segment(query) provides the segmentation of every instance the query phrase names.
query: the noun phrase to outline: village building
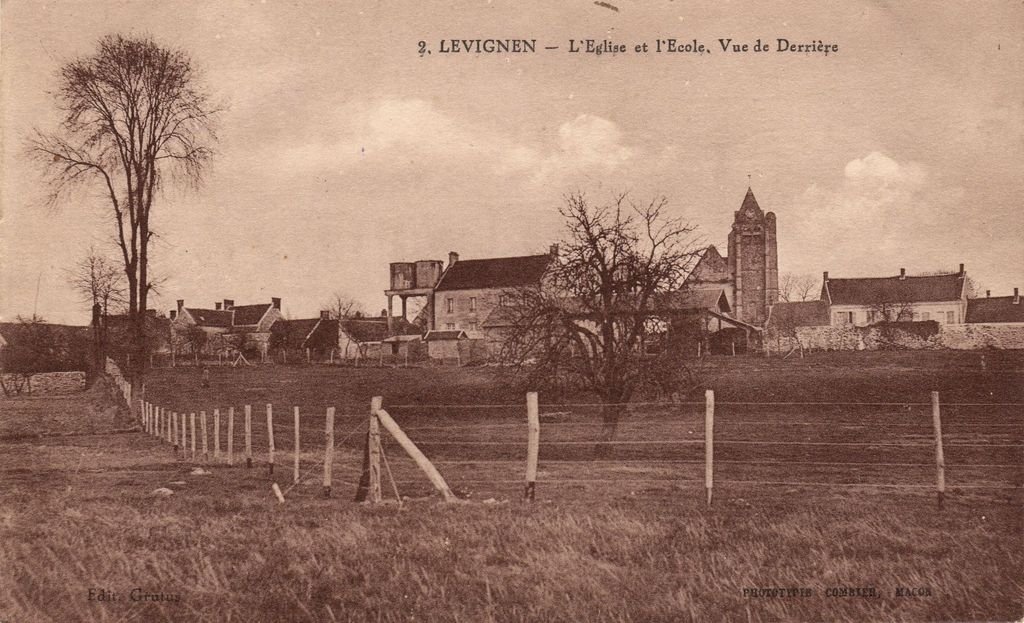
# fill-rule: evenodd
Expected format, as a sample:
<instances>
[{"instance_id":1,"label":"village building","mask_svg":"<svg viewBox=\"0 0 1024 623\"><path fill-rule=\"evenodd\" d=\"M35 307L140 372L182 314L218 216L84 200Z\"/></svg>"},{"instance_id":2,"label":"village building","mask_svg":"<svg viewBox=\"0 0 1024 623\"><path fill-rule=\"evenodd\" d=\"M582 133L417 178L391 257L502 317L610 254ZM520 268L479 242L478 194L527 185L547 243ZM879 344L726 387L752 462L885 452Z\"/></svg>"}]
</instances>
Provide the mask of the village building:
<instances>
[{"instance_id":1,"label":"village building","mask_svg":"<svg viewBox=\"0 0 1024 623\"><path fill-rule=\"evenodd\" d=\"M425 357L425 348L421 346L422 331L420 327L402 318L390 318L386 313L378 317L354 317L338 320L337 346L339 355L342 360L357 361L367 360L380 361L392 358L418 360Z\"/></svg>"},{"instance_id":2,"label":"village building","mask_svg":"<svg viewBox=\"0 0 1024 623\"><path fill-rule=\"evenodd\" d=\"M176 309L170 311L172 352L195 353L196 349L205 354L235 350L256 352L264 359L268 353L272 326L282 318L281 299L275 297L268 303L236 306L231 298L216 302L213 309L186 307L183 299L178 299ZM205 334L205 339L198 340L193 332L197 328Z\"/></svg>"},{"instance_id":3,"label":"village building","mask_svg":"<svg viewBox=\"0 0 1024 623\"><path fill-rule=\"evenodd\" d=\"M1024 303L1022 303L1018 288L1014 288L1013 296L991 297L991 291L986 291L986 298L972 298L967 300L966 323L975 324L1002 324L1024 326Z\"/></svg>"},{"instance_id":4,"label":"village building","mask_svg":"<svg viewBox=\"0 0 1024 623\"><path fill-rule=\"evenodd\" d=\"M329 311L323 310L317 318L299 319L279 319L271 326L270 345L271 353L285 362L292 360L332 359L338 347L339 324L337 320L331 319Z\"/></svg>"},{"instance_id":5,"label":"village building","mask_svg":"<svg viewBox=\"0 0 1024 623\"><path fill-rule=\"evenodd\" d=\"M898 276L870 278L830 278L828 272L823 273L823 282L820 299L828 303L830 314L830 325L835 326L849 325L864 326L886 321L924 321L933 320L941 324L957 324L965 322L967 307L967 279L963 263L956 273L916 276L907 275L902 267Z\"/></svg>"}]
</instances>

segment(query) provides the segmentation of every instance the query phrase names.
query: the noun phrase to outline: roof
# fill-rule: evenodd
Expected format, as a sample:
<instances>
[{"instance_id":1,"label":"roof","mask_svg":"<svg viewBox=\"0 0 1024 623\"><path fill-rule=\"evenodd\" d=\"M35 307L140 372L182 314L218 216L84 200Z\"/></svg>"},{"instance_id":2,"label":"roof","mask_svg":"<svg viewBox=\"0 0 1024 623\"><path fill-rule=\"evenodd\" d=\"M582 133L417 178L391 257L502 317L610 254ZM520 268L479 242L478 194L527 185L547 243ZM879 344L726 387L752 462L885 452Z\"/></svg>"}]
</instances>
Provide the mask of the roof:
<instances>
[{"instance_id":1,"label":"roof","mask_svg":"<svg viewBox=\"0 0 1024 623\"><path fill-rule=\"evenodd\" d=\"M749 186L746 193L740 209L742 211L749 209L760 211L761 209L750 187Z\"/></svg>"},{"instance_id":2,"label":"roof","mask_svg":"<svg viewBox=\"0 0 1024 623\"><path fill-rule=\"evenodd\" d=\"M448 267L435 288L436 291L494 288L507 288L538 284L552 259L550 254L539 255L471 260L459 260Z\"/></svg>"},{"instance_id":3,"label":"roof","mask_svg":"<svg viewBox=\"0 0 1024 623\"><path fill-rule=\"evenodd\" d=\"M259 323L268 310L272 305L272 303L259 304L235 306L229 311L234 311L234 325L255 325Z\"/></svg>"},{"instance_id":4,"label":"roof","mask_svg":"<svg viewBox=\"0 0 1024 623\"><path fill-rule=\"evenodd\" d=\"M271 334L280 338L285 338L289 344L301 345L310 334L322 320L318 317L309 319L279 320L273 324L270 330Z\"/></svg>"},{"instance_id":5,"label":"roof","mask_svg":"<svg viewBox=\"0 0 1024 623\"><path fill-rule=\"evenodd\" d=\"M731 278L728 267L728 258L720 253L714 245L710 245L701 252L700 258L687 277L687 281L692 283L703 282L730 282Z\"/></svg>"},{"instance_id":6,"label":"roof","mask_svg":"<svg viewBox=\"0 0 1024 623\"><path fill-rule=\"evenodd\" d=\"M772 305L769 312L769 316L766 326L775 327L823 326L830 325L829 308L827 301L817 300L810 301L790 302L782 302Z\"/></svg>"},{"instance_id":7,"label":"roof","mask_svg":"<svg viewBox=\"0 0 1024 623\"><path fill-rule=\"evenodd\" d=\"M720 288L695 288L680 292L674 292L662 295L655 295L661 300L656 300L650 307L659 311L663 309L678 311L700 310L731 311L724 289Z\"/></svg>"},{"instance_id":8,"label":"roof","mask_svg":"<svg viewBox=\"0 0 1024 623\"><path fill-rule=\"evenodd\" d=\"M383 342L389 343L410 342L414 342L422 340L422 335L395 335L384 339Z\"/></svg>"},{"instance_id":9,"label":"roof","mask_svg":"<svg viewBox=\"0 0 1024 623\"><path fill-rule=\"evenodd\" d=\"M1017 322L1024 323L1024 303L1017 297L1018 303L1014 303L1015 296L1005 296L1001 297L992 297L968 299L965 323L1004 323Z\"/></svg>"},{"instance_id":10,"label":"roof","mask_svg":"<svg viewBox=\"0 0 1024 623\"><path fill-rule=\"evenodd\" d=\"M368 342L380 342L389 336L387 319L383 317L376 318L352 318L339 321L342 329L350 338L359 343ZM401 318L392 318L392 335L422 335L421 328Z\"/></svg>"},{"instance_id":11,"label":"roof","mask_svg":"<svg viewBox=\"0 0 1024 623\"><path fill-rule=\"evenodd\" d=\"M464 330L434 330L432 331L428 331L424 338L425 341L454 340L463 339L467 339L468 337Z\"/></svg>"},{"instance_id":12,"label":"roof","mask_svg":"<svg viewBox=\"0 0 1024 623\"><path fill-rule=\"evenodd\" d=\"M232 324L232 312L230 311L195 308L185 308L199 326L231 328Z\"/></svg>"},{"instance_id":13,"label":"roof","mask_svg":"<svg viewBox=\"0 0 1024 623\"><path fill-rule=\"evenodd\" d=\"M903 302L907 303L949 301L959 300L963 291L965 276L964 272L940 275L872 278L829 278L824 282L823 297L833 305L868 305L881 302Z\"/></svg>"}]
</instances>

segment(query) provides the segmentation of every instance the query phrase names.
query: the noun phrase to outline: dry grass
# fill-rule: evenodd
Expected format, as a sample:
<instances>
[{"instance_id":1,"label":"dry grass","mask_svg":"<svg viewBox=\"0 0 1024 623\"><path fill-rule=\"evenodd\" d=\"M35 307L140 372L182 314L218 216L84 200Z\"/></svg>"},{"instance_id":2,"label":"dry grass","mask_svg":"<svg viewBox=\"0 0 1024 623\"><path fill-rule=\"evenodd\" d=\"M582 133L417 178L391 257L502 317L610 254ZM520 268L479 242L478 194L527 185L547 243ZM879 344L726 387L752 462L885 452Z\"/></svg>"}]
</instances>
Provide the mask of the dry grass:
<instances>
[{"instance_id":1,"label":"dry grass","mask_svg":"<svg viewBox=\"0 0 1024 623\"><path fill-rule=\"evenodd\" d=\"M266 470L213 465L209 476L192 476L166 445L141 434L117 434L6 440L0 458L0 620L133 621L168 620L250 621L311 620L569 621L790 620L878 621L1013 620L1024 615L1024 525L1021 450L947 450L951 493L942 513L927 490L721 484L713 509L704 508L701 489L684 481L700 479L700 446L623 448L596 461L592 446L545 446L536 505L519 502L522 454L520 389L494 383L493 370L442 371L455 381L439 389L439 372L281 368L214 371L216 394L185 393L194 371L163 371L149 380L149 396L179 399L182 410L248 403L258 405L253 423L262 424L262 402L274 400L286 429L278 433L279 464L291 461L288 403L308 404L311 425L303 437L310 480L287 491L287 504L275 504ZM391 445L386 446L402 492L415 498L375 508L352 504L352 486L338 483L332 500L319 496L317 452L322 434L322 407L329 401L356 407L378 392L394 403L503 401L515 405L495 413L462 409L392 409L413 438L422 443L454 486L473 495L451 506L423 497L428 487ZM741 359L717 363L718 394L739 401L750 395L744 378L801 401L823 394L840 399L861 396L869 385L875 398L924 383L942 383L961 400L1012 401L1020 386L1020 359L1009 358L975 371L966 359L931 353L915 363L901 354L874 354L871 358L786 362ZM928 441L927 409L740 408L721 408L721 438ZM742 452L721 446L719 479L929 483L932 468L891 468L786 464L804 461L928 462L929 447L824 449L747 446ZM948 414L951 443L984 440L1021 443L1021 409L962 409ZM620 439L701 438L697 408L669 405L635 411L620 430ZM594 414L582 408L550 407L543 440L590 439ZM0 401L0 426L29 428L38 404ZM338 480L354 480L359 474L359 435L344 443L335 466ZM742 590L773 587L813 589L805 597L751 597ZM180 601L155 603L129 601L132 588L180 596ZM836 587L875 587L878 597L832 597L825 592ZM432 446L426 442L455 439L502 442L499 446ZM957 489L966 481L1016 485L1016 490ZM89 588L118 592L116 603L89 601ZM931 596L897 597L897 587L929 588ZM160 485L177 491L169 498L148 497ZM290 484L290 469L278 467L277 482ZM339 437L359 420L339 420ZM968 465L1009 464L1000 470ZM596 480L556 483L557 478Z\"/></svg>"}]
</instances>

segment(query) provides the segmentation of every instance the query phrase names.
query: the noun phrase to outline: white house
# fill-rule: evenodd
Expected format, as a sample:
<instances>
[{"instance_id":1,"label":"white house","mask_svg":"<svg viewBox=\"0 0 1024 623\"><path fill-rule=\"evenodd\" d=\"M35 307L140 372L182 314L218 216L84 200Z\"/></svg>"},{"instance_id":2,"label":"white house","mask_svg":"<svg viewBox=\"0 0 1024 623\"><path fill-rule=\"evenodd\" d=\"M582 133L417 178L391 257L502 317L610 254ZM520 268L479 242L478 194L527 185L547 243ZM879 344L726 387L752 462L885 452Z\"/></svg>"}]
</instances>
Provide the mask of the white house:
<instances>
[{"instance_id":1,"label":"white house","mask_svg":"<svg viewBox=\"0 0 1024 623\"><path fill-rule=\"evenodd\" d=\"M947 274L915 276L908 275L902 267L898 276L875 278L830 278L828 272L824 272L821 300L828 302L831 326L853 325L864 326L883 321L935 321L941 324L960 324L965 322L967 307L967 281L964 265L960 264L959 272Z\"/></svg>"}]
</instances>

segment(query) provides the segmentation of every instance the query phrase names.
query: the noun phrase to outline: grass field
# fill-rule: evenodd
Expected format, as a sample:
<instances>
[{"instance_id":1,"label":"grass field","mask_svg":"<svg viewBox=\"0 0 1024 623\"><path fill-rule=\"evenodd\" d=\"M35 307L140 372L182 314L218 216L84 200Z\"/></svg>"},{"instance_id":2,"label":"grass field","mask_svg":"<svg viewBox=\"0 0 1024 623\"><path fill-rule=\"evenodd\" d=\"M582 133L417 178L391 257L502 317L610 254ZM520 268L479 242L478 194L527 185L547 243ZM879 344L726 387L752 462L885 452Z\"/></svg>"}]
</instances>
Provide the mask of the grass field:
<instances>
[{"instance_id":1,"label":"grass field","mask_svg":"<svg viewBox=\"0 0 1024 623\"><path fill-rule=\"evenodd\" d=\"M712 360L707 379L716 392L716 495L710 510L703 503L703 409L696 395L678 403L637 405L620 425L614 446L597 447L599 413L576 395L555 403L542 396L542 452L536 504L520 502L525 444L523 388L493 369L374 369L283 367L213 369L210 389L201 389L196 369L156 370L146 382L150 401L183 412L236 408L236 452L241 446L241 406L253 404L256 467L211 465L209 475L195 477L165 442L137 433L101 434L124 426L96 389L72 398L0 400L0 574L0 620L352 620L550 621L807 620L863 621L1016 620L1024 614L1024 451L1024 408L1004 403L1024 403L1024 355L989 352L983 368L978 353L841 353L795 359L725 358ZM369 507L350 502L360 472L362 435L372 395L384 395L386 407L465 500L447 506L432 498L426 481L391 442L384 448L404 503ZM949 494L943 511L936 510L929 390L941 391ZM325 407L338 409L334 498L319 495ZM286 491L286 504L274 501L265 464L265 403L274 403L278 469L273 477ZM291 485L292 406L302 411L302 483ZM133 588L179 597L174 601L131 601ZM117 592L117 601L89 600L89 589ZM873 588L873 596L840 596L850 587ZM30 438L40 428L74 435ZM176 491L170 498L149 497L157 486ZM780 595L775 589L804 589L800 594Z\"/></svg>"}]
</instances>

